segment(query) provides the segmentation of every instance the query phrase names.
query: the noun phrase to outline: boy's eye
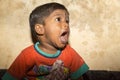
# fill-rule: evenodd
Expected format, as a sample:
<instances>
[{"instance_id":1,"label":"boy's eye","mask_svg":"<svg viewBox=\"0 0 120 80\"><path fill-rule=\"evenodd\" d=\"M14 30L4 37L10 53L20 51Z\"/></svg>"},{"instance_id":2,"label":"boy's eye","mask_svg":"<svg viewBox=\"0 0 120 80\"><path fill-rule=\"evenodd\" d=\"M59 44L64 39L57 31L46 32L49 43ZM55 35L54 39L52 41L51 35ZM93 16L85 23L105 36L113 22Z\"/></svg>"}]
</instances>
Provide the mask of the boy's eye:
<instances>
[{"instance_id":1,"label":"boy's eye","mask_svg":"<svg viewBox=\"0 0 120 80\"><path fill-rule=\"evenodd\" d=\"M59 17L55 19L55 20L59 22L60 20L61 22L61 18Z\"/></svg>"}]
</instances>

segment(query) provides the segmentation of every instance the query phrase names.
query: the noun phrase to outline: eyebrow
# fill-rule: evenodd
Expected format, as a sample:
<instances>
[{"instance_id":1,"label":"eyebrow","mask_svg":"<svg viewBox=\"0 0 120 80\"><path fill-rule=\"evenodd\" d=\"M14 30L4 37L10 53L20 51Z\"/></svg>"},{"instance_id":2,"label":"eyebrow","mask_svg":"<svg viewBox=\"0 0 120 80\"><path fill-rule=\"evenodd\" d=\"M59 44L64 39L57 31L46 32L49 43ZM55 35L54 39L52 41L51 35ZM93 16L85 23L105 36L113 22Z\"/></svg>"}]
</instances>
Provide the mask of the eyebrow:
<instances>
[{"instance_id":1,"label":"eyebrow","mask_svg":"<svg viewBox=\"0 0 120 80\"><path fill-rule=\"evenodd\" d=\"M55 16L64 16L64 14L57 13L55 14L53 15Z\"/></svg>"},{"instance_id":2,"label":"eyebrow","mask_svg":"<svg viewBox=\"0 0 120 80\"><path fill-rule=\"evenodd\" d=\"M61 16L67 18L69 18L69 13L68 15L65 11L65 13L55 12L53 16Z\"/></svg>"},{"instance_id":3,"label":"eyebrow","mask_svg":"<svg viewBox=\"0 0 120 80\"><path fill-rule=\"evenodd\" d=\"M59 13L52 16L57 16L64 17L69 20L69 16L65 14L66 15L60 14Z\"/></svg>"},{"instance_id":4,"label":"eyebrow","mask_svg":"<svg viewBox=\"0 0 120 80\"><path fill-rule=\"evenodd\" d=\"M67 18L69 18L69 15L65 14L64 14L57 13L52 16L61 16Z\"/></svg>"}]
</instances>

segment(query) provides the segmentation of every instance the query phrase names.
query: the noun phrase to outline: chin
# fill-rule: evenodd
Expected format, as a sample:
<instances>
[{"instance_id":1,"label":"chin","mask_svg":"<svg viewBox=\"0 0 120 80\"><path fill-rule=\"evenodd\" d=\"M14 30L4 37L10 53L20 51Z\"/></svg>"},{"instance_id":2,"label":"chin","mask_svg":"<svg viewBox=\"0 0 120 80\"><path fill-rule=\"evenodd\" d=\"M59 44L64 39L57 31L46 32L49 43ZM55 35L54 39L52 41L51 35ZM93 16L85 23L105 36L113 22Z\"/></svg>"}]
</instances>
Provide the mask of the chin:
<instances>
[{"instance_id":1,"label":"chin","mask_svg":"<svg viewBox=\"0 0 120 80\"><path fill-rule=\"evenodd\" d=\"M68 43L67 44L63 44L58 46L59 49L64 49Z\"/></svg>"}]
</instances>

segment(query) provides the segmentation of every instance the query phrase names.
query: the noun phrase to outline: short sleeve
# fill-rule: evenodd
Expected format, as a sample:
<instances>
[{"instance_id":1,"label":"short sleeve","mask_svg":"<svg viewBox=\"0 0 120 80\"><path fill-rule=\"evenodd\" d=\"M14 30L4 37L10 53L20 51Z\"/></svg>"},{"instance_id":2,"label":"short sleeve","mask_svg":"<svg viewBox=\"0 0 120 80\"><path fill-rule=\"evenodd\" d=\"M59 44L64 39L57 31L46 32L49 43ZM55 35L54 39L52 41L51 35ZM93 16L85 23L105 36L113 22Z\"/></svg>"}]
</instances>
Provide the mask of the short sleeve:
<instances>
[{"instance_id":1,"label":"short sleeve","mask_svg":"<svg viewBox=\"0 0 120 80\"><path fill-rule=\"evenodd\" d=\"M26 67L25 69L26 62L25 57L23 53L21 53L15 60L10 67L6 73L3 77L5 80L9 80L8 79L12 80L21 79L25 74L26 69L25 71Z\"/></svg>"},{"instance_id":2,"label":"short sleeve","mask_svg":"<svg viewBox=\"0 0 120 80\"><path fill-rule=\"evenodd\" d=\"M70 74L71 79L77 79L82 76L82 75L88 71L89 67L88 66L79 54L73 49L72 48L70 52L71 52L72 59L70 68L71 70L71 76Z\"/></svg>"},{"instance_id":3,"label":"short sleeve","mask_svg":"<svg viewBox=\"0 0 120 80\"><path fill-rule=\"evenodd\" d=\"M4 80L22 80L26 75L28 69L31 64L32 66L33 62L31 60L30 55L28 53L30 52L27 53L23 51L24 52L19 53L21 54L17 56L17 57L10 67L2 78ZM30 65L27 64L28 62L29 64Z\"/></svg>"}]
</instances>

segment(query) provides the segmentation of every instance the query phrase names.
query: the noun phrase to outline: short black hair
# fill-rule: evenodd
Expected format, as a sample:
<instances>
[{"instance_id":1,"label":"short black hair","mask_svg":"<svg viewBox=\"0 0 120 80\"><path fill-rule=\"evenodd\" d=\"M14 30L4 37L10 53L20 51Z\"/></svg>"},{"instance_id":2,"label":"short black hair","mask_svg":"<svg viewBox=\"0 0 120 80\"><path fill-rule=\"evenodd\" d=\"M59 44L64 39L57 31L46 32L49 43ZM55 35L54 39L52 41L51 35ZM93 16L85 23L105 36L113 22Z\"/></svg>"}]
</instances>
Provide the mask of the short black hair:
<instances>
[{"instance_id":1,"label":"short black hair","mask_svg":"<svg viewBox=\"0 0 120 80\"><path fill-rule=\"evenodd\" d=\"M59 9L65 10L68 14L69 16L69 13L65 6L59 3L53 2L49 3L47 3L39 6L34 9L30 14L29 18L29 22L31 30L32 39L34 43L39 40L37 40L37 35L35 31L35 27L34 29L36 23L37 24L44 24L44 19L50 15L54 10Z\"/></svg>"}]
</instances>

